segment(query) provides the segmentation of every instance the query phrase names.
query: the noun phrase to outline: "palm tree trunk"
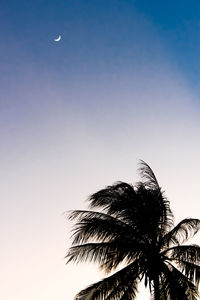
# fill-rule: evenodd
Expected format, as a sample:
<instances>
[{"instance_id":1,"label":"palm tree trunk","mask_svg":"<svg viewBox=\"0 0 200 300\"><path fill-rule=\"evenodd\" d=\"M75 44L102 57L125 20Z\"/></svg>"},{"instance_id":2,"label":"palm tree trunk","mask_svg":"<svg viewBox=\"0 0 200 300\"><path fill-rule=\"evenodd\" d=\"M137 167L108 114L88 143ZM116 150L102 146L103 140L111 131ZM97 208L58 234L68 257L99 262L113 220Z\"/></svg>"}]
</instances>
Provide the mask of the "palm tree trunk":
<instances>
[{"instance_id":1,"label":"palm tree trunk","mask_svg":"<svg viewBox=\"0 0 200 300\"><path fill-rule=\"evenodd\" d=\"M160 294L159 281L159 277L157 274L154 279L154 300L160 300Z\"/></svg>"}]
</instances>

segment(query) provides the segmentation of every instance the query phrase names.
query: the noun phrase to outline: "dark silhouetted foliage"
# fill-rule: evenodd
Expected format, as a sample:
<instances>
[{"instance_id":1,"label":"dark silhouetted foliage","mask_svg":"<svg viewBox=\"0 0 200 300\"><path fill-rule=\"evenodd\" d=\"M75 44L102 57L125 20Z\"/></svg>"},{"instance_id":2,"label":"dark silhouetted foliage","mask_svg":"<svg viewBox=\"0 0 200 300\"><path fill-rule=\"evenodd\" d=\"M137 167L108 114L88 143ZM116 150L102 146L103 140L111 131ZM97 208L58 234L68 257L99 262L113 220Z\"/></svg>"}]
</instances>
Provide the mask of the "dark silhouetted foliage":
<instances>
[{"instance_id":1,"label":"dark silhouetted foliage","mask_svg":"<svg viewBox=\"0 0 200 300\"><path fill-rule=\"evenodd\" d=\"M86 261L97 262L102 270L111 275L91 285L78 293L75 299L84 300L124 300L135 299L137 291L138 284L142 279L149 288L153 299L158 300L177 300L198 299L198 288L200 277L200 247L196 245L187 245L183 244L200 229L200 220L190 218L182 220L179 224L174 227L174 217L170 208L169 202L162 191L152 170L145 162L141 161L139 168L142 181L134 185L118 182L95 193L89 199L89 210L85 211L76 210L70 213L69 218L77 220L73 230L73 243L67 254L68 262L82 262Z\"/></svg>"}]
</instances>

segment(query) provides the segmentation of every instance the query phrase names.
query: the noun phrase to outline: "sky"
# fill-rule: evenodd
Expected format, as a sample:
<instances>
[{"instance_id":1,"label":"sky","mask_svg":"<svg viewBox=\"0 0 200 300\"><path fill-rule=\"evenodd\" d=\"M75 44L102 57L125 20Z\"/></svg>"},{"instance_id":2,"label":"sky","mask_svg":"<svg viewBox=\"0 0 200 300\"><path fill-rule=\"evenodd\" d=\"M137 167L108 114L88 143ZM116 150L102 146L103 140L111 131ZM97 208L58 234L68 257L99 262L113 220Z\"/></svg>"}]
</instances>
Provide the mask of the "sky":
<instances>
[{"instance_id":1,"label":"sky","mask_svg":"<svg viewBox=\"0 0 200 300\"><path fill-rule=\"evenodd\" d=\"M42 300L47 299L72 300L79 290L104 276L95 265L66 265L65 255L71 244L70 233L72 225L65 216L65 212L74 209L87 209L87 197L98 190L119 180L134 183L139 180L137 169L140 158L148 163L154 171L171 204L177 222L186 217L199 218L200 119L200 81L200 4L198 0L184 1L106 0L8 1L2 0L0 7L0 29L1 33L0 52L0 136L1 140L0 153L0 222L1 250L0 261L1 267L0 280L1 284L0 297L5 300ZM147 292L142 289L138 299L143 299ZM58 35L62 36L61 41L57 43L53 41ZM199 242L198 236L194 242Z\"/></svg>"}]
</instances>

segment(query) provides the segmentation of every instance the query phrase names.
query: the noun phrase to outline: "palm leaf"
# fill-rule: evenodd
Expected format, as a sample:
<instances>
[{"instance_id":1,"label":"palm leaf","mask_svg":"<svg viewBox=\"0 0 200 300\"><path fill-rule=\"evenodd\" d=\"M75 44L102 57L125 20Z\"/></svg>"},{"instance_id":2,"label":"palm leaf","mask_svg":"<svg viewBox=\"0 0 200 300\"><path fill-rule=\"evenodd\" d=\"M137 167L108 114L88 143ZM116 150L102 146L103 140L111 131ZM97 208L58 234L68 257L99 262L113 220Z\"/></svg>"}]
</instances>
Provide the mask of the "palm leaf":
<instances>
[{"instance_id":1,"label":"palm leaf","mask_svg":"<svg viewBox=\"0 0 200 300\"><path fill-rule=\"evenodd\" d=\"M99 191L90 196L89 200L91 209L95 208L99 208L103 210L107 214L116 217L129 225L134 226L138 219L138 213L141 208L141 202L139 198L132 185L122 182L117 182L111 186L107 186L106 188Z\"/></svg>"},{"instance_id":2,"label":"palm leaf","mask_svg":"<svg viewBox=\"0 0 200 300\"><path fill-rule=\"evenodd\" d=\"M159 223L160 231L161 235L162 235L173 226L174 222L174 217L172 212L170 208L169 202L165 196L164 193L159 185L155 175L154 173L148 164L141 160L140 162L140 166L139 171L140 175L143 180L143 181L138 183L138 187L141 188L141 186L143 186L151 192L154 196L154 201L157 202L157 211L159 208L160 216Z\"/></svg>"},{"instance_id":3,"label":"palm leaf","mask_svg":"<svg viewBox=\"0 0 200 300\"><path fill-rule=\"evenodd\" d=\"M178 246L172 247L161 253L164 255L169 254L171 259L179 262L183 261L187 261L195 264L199 264L200 260L200 246L196 245L182 245Z\"/></svg>"},{"instance_id":4,"label":"palm leaf","mask_svg":"<svg viewBox=\"0 0 200 300\"><path fill-rule=\"evenodd\" d=\"M91 240L102 241L102 242L106 241L110 241L118 237L123 235L127 236L132 234L133 230L130 226L118 219L103 213L91 211L73 211L70 216L71 219L78 218L78 222L75 225L73 229L73 234L72 236L73 240L73 244L89 242L87 241Z\"/></svg>"},{"instance_id":5,"label":"palm leaf","mask_svg":"<svg viewBox=\"0 0 200 300\"><path fill-rule=\"evenodd\" d=\"M140 166L138 170L140 175L143 180L144 185L150 189L155 190L157 190L159 194L160 192L161 194L161 189L159 185L155 175L153 171L152 170L149 165L142 160L140 160Z\"/></svg>"},{"instance_id":6,"label":"palm leaf","mask_svg":"<svg viewBox=\"0 0 200 300\"><path fill-rule=\"evenodd\" d=\"M182 260L180 261L179 259L178 264L178 268L182 270L180 271L188 278L197 286L199 285L200 279L200 265L197 265L197 264Z\"/></svg>"},{"instance_id":7,"label":"palm leaf","mask_svg":"<svg viewBox=\"0 0 200 300\"><path fill-rule=\"evenodd\" d=\"M68 258L67 264L68 263L72 261L75 262L87 262L85 261L93 262L97 262L101 265L105 259L106 253L116 251L116 246L115 248L114 246L112 250L112 245L111 243L89 243L87 244L79 245L71 247L70 248L65 258Z\"/></svg>"},{"instance_id":8,"label":"palm leaf","mask_svg":"<svg viewBox=\"0 0 200 300\"><path fill-rule=\"evenodd\" d=\"M164 272L165 280L165 288L169 297L169 299L177 300L181 299L182 300L187 300L189 299L198 300L198 291L194 284L172 264L167 265L169 266L166 265Z\"/></svg>"},{"instance_id":9,"label":"palm leaf","mask_svg":"<svg viewBox=\"0 0 200 300\"><path fill-rule=\"evenodd\" d=\"M139 267L138 261L136 261L121 270L106 278L105 278L98 282L91 285L85 289L81 291L76 295L76 299L93 300L103 300L101 299L110 300L120 299L118 300L127 299L134 299L137 289L137 285L139 277L141 271ZM128 295L129 295L129 298L122 298Z\"/></svg>"},{"instance_id":10,"label":"palm leaf","mask_svg":"<svg viewBox=\"0 0 200 300\"><path fill-rule=\"evenodd\" d=\"M140 245L135 244L134 250L127 247L127 245L122 245L121 242L110 242L108 243L89 243L87 244L74 246L70 248L66 256L68 259L67 263L72 262L70 261L77 262L83 262L87 261L92 262L97 262L102 270L109 272L115 269L118 265L124 261L126 264L134 261L140 257L142 253Z\"/></svg>"},{"instance_id":11,"label":"palm leaf","mask_svg":"<svg viewBox=\"0 0 200 300\"><path fill-rule=\"evenodd\" d=\"M200 228L200 220L198 219L197 219L188 218L183 220L178 224L169 232L164 236L161 242L162 246L166 246L167 247L171 244L181 244L185 242L190 238L191 238L197 233Z\"/></svg>"},{"instance_id":12,"label":"palm leaf","mask_svg":"<svg viewBox=\"0 0 200 300\"><path fill-rule=\"evenodd\" d=\"M90 208L100 208L108 211L109 209L114 211L112 212L115 213L114 209L112 209L112 205L114 207L116 202L117 204L123 198L128 199L132 198L133 199L136 195L133 186L124 182L123 182L118 181L120 182L118 182L99 191L91 195L88 200L89 200L90 204Z\"/></svg>"}]
</instances>

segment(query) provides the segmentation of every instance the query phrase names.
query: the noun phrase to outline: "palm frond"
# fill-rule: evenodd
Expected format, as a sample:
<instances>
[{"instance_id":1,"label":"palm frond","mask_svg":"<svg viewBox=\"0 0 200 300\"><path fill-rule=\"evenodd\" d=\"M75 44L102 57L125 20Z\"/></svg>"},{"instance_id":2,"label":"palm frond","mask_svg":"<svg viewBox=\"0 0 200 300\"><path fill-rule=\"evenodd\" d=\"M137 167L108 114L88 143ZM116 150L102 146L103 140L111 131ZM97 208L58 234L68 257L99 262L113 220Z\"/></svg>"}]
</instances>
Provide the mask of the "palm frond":
<instances>
[{"instance_id":1,"label":"palm frond","mask_svg":"<svg viewBox=\"0 0 200 300\"><path fill-rule=\"evenodd\" d=\"M149 165L142 160L140 160L140 166L139 171L140 175L143 180L143 181L138 183L138 188L136 189L143 187L148 190L153 194L156 205L160 215L159 222L160 231L161 235L163 235L173 226L174 222L174 217L172 212L170 208L169 200L165 197L164 193L159 185L155 175Z\"/></svg>"},{"instance_id":2,"label":"palm frond","mask_svg":"<svg viewBox=\"0 0 200 300\"><path fill-rule=\"evenodd\" d=\"M161 242L162 244L162 246L166 246L167 247L171 244L177 244L177 245L181 244L185 242L190 238L191 238L199 231L200 227L200 220L198 219L188 218L183 220L178 224L169 232L164 236Z\"/></svg>"},{"instance_id":3,"label":"palm frond","mask_svg":"<svg viewBox=\"0 0 200 300\"><path fill-rule=\"evenodd\" d=\"M123 265L127 265L136 261L137 260L141 260L144 256L144 250L143 252L144 245L138 244L139 243L133 241L130 248L125 244L121 245L120 241L118 244L117 250L112 252L108 252L106 256L104 258L103 263L98 267L102 270L107 273L109 273L114 270L119 266L122 264Z\"/></svg>"},{"instance_id":4,"label":"palm frond","mask_svg":"<svg viewBox=\"0 0 200 300\"><path fill-rule=\"evenodd\" d=\"M142 253L140 245L135 243L134 250L126 246L128 245L124 245L119 241L113 241L115 242L103 243L89 243L87 244L74 246L70 248L66 256L68 259L67 263L71 262L77 262L77 263L86 261L91 262L97 262L100 269L104 270L106 273L110 272L118 267L118 265L124 262L127 264L137 260L141 255Z\"/></svg>"},{"instance_id":5,"label":"palm frond","mask_svg":"<svg viewBox=\"0 0 200 300\"><path fill-rule=\"evenodd\" d=\"M93 194L89 197L90 207L90 209L97 208L99 208L106 212L107 214L112 215L129 223L131 214L134 213L133 220L136 215L137 211L137 208L139 204L139 200L133 186L124 182L117 182L111 186L107 186L106 188L99 191Z\"/></svg>"},{"instance_id":6,"label":"palm frond","mask_svg":"<svg viewBox=\"0 0 200 300\"><path fill-rule=\"evenodd\" d=\"M115 222L121 226L124 227L126 227L126 231L127 229L131 229L130 225L120 219L117 218L106 213L96 211L88 210L74 210L68 212L68 216L69 220L73 220L75 219L79 222L83 221L81 220L96 218L109 220Z\"/></svg>"},{"instance_id":7,"label":"palm frond","mask_svg":"<svg viewBox=\"0 0 200 300\"><path fill-rule=\"evenodd\" d=\"M198 245L181 245L179 246L170 248L173 249L172 253L171 258L181 260L185 260L190 262L199 264L200 260L200 246Z\"/></svg>"},{"instance_id":8,"label":"palm frond","mask_svg":"<svg viewBox=\"0 0 200 300\"><path fill-rule=\"evenodd\" d=\"M148 164L142 160L140 160L140 166L138 170L140 175L143 180L142 182L144 183L146 187L153 190L158 190L156 191L161 192L161 189L159 185L155 175L154 173Z\"/></svg>"},{"instance_id":9,"label":"palm frond","mask_svg":"<svg viewBox=\"0 0 200 300\"><path fill-rule=\"evenodd\" d=\"M147 250L146 241L141 241L137 238L129 236L130 237L124 236L121 237L108 242L92 243L88 243L74 246L70 247L66 256L68 259L67 263L71 262L77 262L77 263L86 261L93 262L91 261L99 263L99 268L107 273L111 272L111 271L116 269L121 263L126 264L126 265L131 263L138 259L143 257Z\"/></svg>"},{"instance_id":10,"label":"palm frond","mask_svg":"<svg viewBox=\"0 0 200 300\"><path fill-rule=\"evenodd\" d=\"M191 281L196 285L194 286L198 286L200 281L200 263L198 266L197 264L182 260L180 261L179 259L177 268L180 269L183 274Z\"/></svg>"},{"instance_id":11,"label":"palm frond","mask_svg":"<svg viewBox=\"0 0 200 300\"><path fill-rule=\"evenodd\" d=\"M191 299L196 300L198 300L198 295L199 297L198 291L195 285L183 274L173 265L169 263L168 267L167 264L164 271L165 283L165 288L169 297L169 299L178 300L180 299L185 300Z\"/></svg>"},{"instance_id":12,"label":"palm frond","mask_svg":"<svg viewBox=\"0 0 200 300\"><path fill-rule=\"evenodd\" d=\"M123 236L133 235L133 230L130 226L118 219L108 215L104 213L91 211L73 211L70 216L71 219L78 218L78 222L75 225L73 229L73 234L72 236L73 240L73 244L84 243L92 240L104 242L106 241L110 241L118 237Z\"/></svg>"},{"instance_id":13,"label":"palm frond","mask_svg":"<svg viewBox=\"0 0 200 300\"><path fill-rule=\"evenodd\" d=\"M87 262L85 261L92 262L97 262L101 265L105 259L106 253L109 252L107 251L112 252L116 251L116 247L115 249L114 246L112 250L112 244L110 243L88 243L86 244L73 246L69 248L69 250L65 258L69 258L68 259L67 263L72 262Z\"/></svg>"},{"instance_id":14,"label":"palm frond","mask_svg":"<svg viewBox=\"0 0 200 300\"><path fill-rule=\"evenodd\" d=\"M113 300L117 299L122 300L128 300L126 299L134 300L136 296L138 282L136 279L133 283L133 279L131 277L130 281L127 281L123 292L120 298L118 298L119 293L116 289L111 292L107 298L106 296L106 300ZM122 289L121 288L119 284L118 286L118 290Z\"/></svg>"},{"instance_id":15,"label":"palm frond","mask_svg":"<svg viewBox=\"0 0 200 300\"><path fill-rule=\"evenodd\" d=\"M135 219L135 225L138 229L141 235L147 236L151 239L153 239L157 241L166 234L173 225L173 216L170 211L169 202L162 194L157 195L157 191L148 189L145 187L143 183L139 183L137 187L137 196L139 200L139 204L137 208L137 216Z\"/></svg>"},{"instance_id":16,"label":"palm frond","mask_svg":"<svg viewBox=\"0 0 200 300\"><path fill-rule=\"evenodd\" d=\"M127 266L121 270L106 278L105 278L98 282L91 285L85 289L81 291L76 295L76 299L93 300L113 300L117 299L121 300L126 294L130 297L125 299L134 299L137 289L137 285L139 277L141 271L139 267L138 261Z\"/></svg>"}]
</instances>

